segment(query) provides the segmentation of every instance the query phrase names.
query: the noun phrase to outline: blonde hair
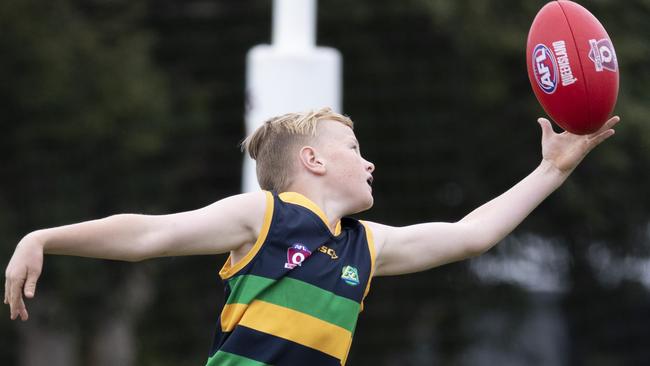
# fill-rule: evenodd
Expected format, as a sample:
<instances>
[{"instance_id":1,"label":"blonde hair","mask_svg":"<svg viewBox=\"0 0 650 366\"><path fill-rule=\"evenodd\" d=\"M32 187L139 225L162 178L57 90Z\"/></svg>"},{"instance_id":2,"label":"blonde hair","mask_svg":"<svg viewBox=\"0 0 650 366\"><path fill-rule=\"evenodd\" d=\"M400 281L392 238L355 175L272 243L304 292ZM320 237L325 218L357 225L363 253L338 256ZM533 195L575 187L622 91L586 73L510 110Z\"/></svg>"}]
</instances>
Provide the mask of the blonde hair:
<instances>
[{"instance_id":1,"label":"blonde hair","mask_svg":"<svg viewBox=\"0 0 650 366\"><path fill-rule=\"evenodd\" d=\"M251 158L256 160L256 168L257 178L261 189L280 192L287 190L293 180L294 162L293 156L303 146L311 142L316 136L317 126L320 121L334 121L342 123L353 129L353 123L350 118L335 112L330 108L326 107L321 109L298 113L290 113L269 119L258 128L242 142L242 150L247 151Z\"/></svg>"}]
</instances>

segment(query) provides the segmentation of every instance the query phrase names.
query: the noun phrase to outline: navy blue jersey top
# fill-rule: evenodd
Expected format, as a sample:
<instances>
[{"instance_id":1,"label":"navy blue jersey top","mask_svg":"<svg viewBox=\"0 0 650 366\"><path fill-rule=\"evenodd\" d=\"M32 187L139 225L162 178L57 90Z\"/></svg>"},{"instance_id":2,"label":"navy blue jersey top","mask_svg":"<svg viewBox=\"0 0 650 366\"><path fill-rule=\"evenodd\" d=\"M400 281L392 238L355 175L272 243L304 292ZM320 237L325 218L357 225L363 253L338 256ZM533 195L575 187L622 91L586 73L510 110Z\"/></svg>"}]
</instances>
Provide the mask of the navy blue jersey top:
<instances>
[{"instance_id":1,"label":"navy blue jersey top","mask_svg":"<svg viewBox=\"0 0 650 366\"><path fill-rule=\"evenodd\" d=\"M211 355L207 362L209 366L271 365L284 366L306 365L313 366L339 366L345 364L358 316L369 288L374 266L374 247L370 230L359 221L343 217L333 234L328 226L326 217L319 207L302 195L290 192L277 195L267 192L267 206L263 226L255 244L242 260L233 265L229 257L220 273L225 287L226 302L221 312Z\"/></svg>"}]
</instances>

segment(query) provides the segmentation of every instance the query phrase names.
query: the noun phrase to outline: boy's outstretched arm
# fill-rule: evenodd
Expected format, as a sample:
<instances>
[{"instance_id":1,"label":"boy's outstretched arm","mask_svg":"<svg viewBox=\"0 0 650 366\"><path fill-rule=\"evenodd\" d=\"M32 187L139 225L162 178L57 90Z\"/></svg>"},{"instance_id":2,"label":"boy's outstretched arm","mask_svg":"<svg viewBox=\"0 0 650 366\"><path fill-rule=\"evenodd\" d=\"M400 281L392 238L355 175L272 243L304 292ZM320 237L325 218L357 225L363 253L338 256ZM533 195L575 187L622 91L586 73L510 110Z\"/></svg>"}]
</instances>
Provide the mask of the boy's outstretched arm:
<instances>
[{"instance_id":1,"label":"boy's outstretched arm","mask_svg":"<svg viewBox=\"0 0 650 366\"><path fill-rule=\"evenodd\" d=\"M374 235L377 254L375 275L393 275L420 271L451 262L482 254L500 241L527 217L542 201L561 185L573 170L592 149L614 134L613 126L619 121L619 117L613 117L598 131L590 135L576 135L566 132L558 134L554 132L549 121L540 117L538 121L542 130L542 162L533 172L504 193L476 209L459 221L454 223L433 222L403 227L394 227L368 222Z\"/></svg>"},{"instance_id":2,"label":"boy's outstretched arm","mask_svg":"<svg viewBox=\"0 0 650 366\"><path fill-rule=\"evenodd\" d=\"M215 254L224 253L235 250L245 250L254 243L262 226L267 200L265 192L260 191L232 196L197 210L167 215L120 214L101 219L35 231L27 235L19 242L5 272L5 286L4 303L10 305L10 315L12 320L18 317L26 321L28 317L23 296L30 298L34 297L37 280L41 272L44 254L58 254L131 261L137 261L155 257L186 255Z\"/></svg>"}]
</instances>

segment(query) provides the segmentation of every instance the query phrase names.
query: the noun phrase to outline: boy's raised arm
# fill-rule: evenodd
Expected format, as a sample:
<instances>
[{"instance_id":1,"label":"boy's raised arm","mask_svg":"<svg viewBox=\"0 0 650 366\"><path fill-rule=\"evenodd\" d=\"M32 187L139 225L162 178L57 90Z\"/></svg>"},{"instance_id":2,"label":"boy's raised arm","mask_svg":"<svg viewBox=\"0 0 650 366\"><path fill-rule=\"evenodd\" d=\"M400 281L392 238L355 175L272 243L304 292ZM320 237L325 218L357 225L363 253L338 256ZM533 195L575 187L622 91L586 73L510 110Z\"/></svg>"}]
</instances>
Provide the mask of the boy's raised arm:
<instances>
[{"instance_id":1,"label":"boy's raised arm","mask_svg":"<svg viewBox=\"0 0 650 366\"><path fill-rule=\"evenodd\" d=\"M166 215L119 214L102 219L35 231L25 236L19 243L6 269L5 291L4 302L10 305L11 319L15 319L19 316L23 321L29 317L24 304L23 295L30 298L34 296L37 281L42 269L43 254L58 254L131 261L136 261L155 257L185 255L216 254L228 252L254 243L262 225L267 202L265 191L230 196L198 210Z\"/></svg>"},{"instance_id":2,"label":"boy's raised arm","mask_svg":"<svg viewBox=\"0 0 650 366\"><path fill-rule=\"evenodd\" d=\"M545 119L538 119L542 129L542 162L534 171L506 192L476 209L456 223L427 223L403 227L393 227L369 222L377 248L376 275L393 275L420 271L451 262L460 260L483 253L499 242L527 217L543 200L562 184L567 177L591 150L603 141L614 134L613 126L619 121L619 117L613 117L598 131L590 135L579 136L566 132L558 134L553 131L549 121Z\"/></svg>"}]
</instances>

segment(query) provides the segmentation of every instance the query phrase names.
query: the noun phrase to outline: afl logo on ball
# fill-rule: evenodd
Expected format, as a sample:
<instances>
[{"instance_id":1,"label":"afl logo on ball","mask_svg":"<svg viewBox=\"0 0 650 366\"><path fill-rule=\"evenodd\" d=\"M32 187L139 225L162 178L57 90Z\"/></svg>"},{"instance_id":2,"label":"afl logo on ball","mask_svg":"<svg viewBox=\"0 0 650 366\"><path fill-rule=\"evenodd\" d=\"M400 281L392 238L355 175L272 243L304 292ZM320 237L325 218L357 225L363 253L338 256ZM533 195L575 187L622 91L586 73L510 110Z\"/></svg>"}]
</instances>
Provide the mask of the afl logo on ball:
<instances>
[{"instance_id":1,"label":"afl logo on ball","mask_svg":"<svg viewBox=\"0 0 650 366\"><path fill-rule=\"evenodd\" d=\"M557 83L558 69L556 60L550 49L543 44L539 44L534 47L532 58L532 67L537 84L545 93L550 94L554 93L557 87Z\"/></svg>"},{"instance_id":2,"label":"afl logo on ball","mask_svg":"<svg viewBox=\"0 0 650 366\"><path fill-rule=\"evenodd\" d=\"M293 269L297 266L301 266L302 262L311 255L311 251L310 251L303 245L299 243L295 243L287 251L287 263L285 263L285 268L289 269Z\"/></svg>"}]
</instances>

